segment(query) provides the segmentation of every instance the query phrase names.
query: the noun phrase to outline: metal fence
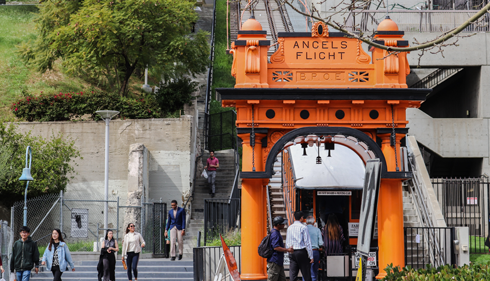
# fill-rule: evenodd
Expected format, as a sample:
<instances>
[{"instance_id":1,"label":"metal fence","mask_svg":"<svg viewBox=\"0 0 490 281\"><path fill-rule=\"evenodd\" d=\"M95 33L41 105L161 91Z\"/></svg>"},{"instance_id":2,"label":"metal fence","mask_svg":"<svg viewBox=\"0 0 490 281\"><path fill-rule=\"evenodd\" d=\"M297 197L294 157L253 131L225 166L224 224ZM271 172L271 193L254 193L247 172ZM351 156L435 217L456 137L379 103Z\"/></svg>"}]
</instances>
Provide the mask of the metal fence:
<instances>
[{"instance_id":1,"label":"metal fence","mask_svg":"<svg viewBox=\"0 0 490 281\"><path fill-rule=\"evenodd\" d=\"M204 199L205 204L204 209L204 245L211 240L219 237L219 234L225 234L230 231L240 228L240 199L235 198L233 199Z\"/></svg>"},{"instance_id":2,"label":"metal fence","mask_svg":"<svg viewBox=\"0 0 490 281\"><path fill-rule=\"evenodd\" d=\"M198 247L193 249L194 276L194 281L208 281L215 280L216 270L218 267L219 262L223 253L223 247ZM229 246L230 251L232 252L236 260L238 269L241 273L241 246ZM233 281L231 277L221 279L224 281Z\"/></svg>"},{"instance_id":3,"label":"metal fence","mask_svg":"<svg viewBox=\"0 0 490 281\"><path fill-rule=\"evenodd\" d=\"M12 229L8 226L8 222L6 221L1 221L0 219L0 254L5 272L3 278L7 280L9 279L10 268L9 264L10 264L9 256L10 258L10 252L13 244L13 240L14 238ZM0 271L0 280L2 276L1 272Z\"/></svg>"},{"instance_id":4,"label":"metal fence","mask_svg":"<svg viewBox=\"0 0 490 281\"><path fill-rule=\"evenodd\" d=\"M416 269L425 268L428 263L433 267L437 267L448 264L455 265L456 261L455 253L451 242L455 240L455 227L404 227L405 241L405 263Z\"/></svg>"},{"instance_id":5,"label":"metal fence","mask_svg":"<svg viewBox=\"0 0 490 281\"><path fill-rule=\"evenodd\" d=\"M40 245L48 244L53 229L58 228L62 231L65 240L71 243L83 241L99 242L101 238L105 236L104 219L104 206L107 201L109 207L108 222L108 228L113 230L117 240L121 241L124 236L126 227L125 223L130 222L136 224L136 231L140 232L145 240L147 246L143 252L151 252L156 255L162 255L165 241L163 231L166 220L166 203L143 203L139 206L124 206L120 204L119 197L109 200L66 199L61 191L60 194L49 194L27 200L27 224L31 229L31 238ZM23 226L23 215L24 201L15 202L11 210L11 226L14 230Z\"/></svg>"},{"instance_id":6,"label":"metal fence","mask_svg":"<svg viewBox=\"0 0 490 281\"><path fill-rule=\"evenodd\" d=\"M389 15L391 19L397 23L400 31L411 32L448 32L459 26L472 16L479 12L476 10L390 10ZM352 28L365 32L374 31L382 20L386 17L386 10L354 10L352 20L348 25ZM462 32L487 32L490 30L489 25L489 14L483 16L465 28ZM324 13L324 17L332 14Z\"/></svg>"},{"instance_id":7,"label":"metal fence","mask_svg":"<svg viewBox=\"0 0 490 281\"><path fill-rule=\"evenodd\" d=\"M236 112L232 110L208 115L207 135L208 143L207 149L217 151L227 149L237 149L236 144Z\"/></svg>"},{"instance_id":8,"label":"metal fence","mask_svg":"<svg viewBox=\"0 0 490 281\"><path fill-rule=\"evenodd\" d=\"M480 178L447 178L443 179L437 178L431 179L439 204L448 227L465 226L469 228L470 240L470 254L488 253L489 249L484 244L486 238L489 234L489 195L490 183L487 178L482 177Z\"/></svg>"},{"instance_id":9,"label":"metal fence","mask_svg":"<svg viewBox=\"0 0 490 281\"><path fill-rule=\"evenodd\" d=\"M465 1L457 0L459 1L453 0L434 0L432 3L433 10L479 10L488 3L484 0L463 0Z\"/></svg>"}]
</instances>

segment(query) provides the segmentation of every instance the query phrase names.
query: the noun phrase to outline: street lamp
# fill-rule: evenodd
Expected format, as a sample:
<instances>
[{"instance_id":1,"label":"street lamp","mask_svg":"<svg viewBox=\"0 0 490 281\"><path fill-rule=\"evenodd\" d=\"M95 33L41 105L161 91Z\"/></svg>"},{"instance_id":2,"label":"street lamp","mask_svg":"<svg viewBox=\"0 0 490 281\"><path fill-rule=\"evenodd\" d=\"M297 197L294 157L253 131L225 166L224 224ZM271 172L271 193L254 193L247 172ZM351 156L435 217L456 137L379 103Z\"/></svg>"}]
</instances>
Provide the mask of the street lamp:
<instances>
[{"instance_id":1,"label":"street lamp","mask_svg":"<svg viewBox=\"0 0 490 281\"><path fill-rule=\"evenodd\" d=\"M24 210L23 226L27 226L27 204L26 206L27 199L27 194L29 182L34 180L31 175L31 173L32 151L30 146L27 146L26 151L26 166L23 170L23 172L20 178L19 177L19 181L26 181L25 195ZM29 161L28 163L28 159L29 157Z\"/></svg>"},{"instance_id":2,"label":"street lamp","mask_svg":"<svg viewBox=\"0 0 490 281\"><path fill-rule=\"evenodd\" d=\"M116 115L120 113L118 111L106 110L100 110L95 112L104 120L106 125L105 138L105 192L104 201L105 199L104 212L104 227L107 231L108 227L108 187L109 165L109 123L112 118L116 116Z\"/></svg>"}]
</instances>

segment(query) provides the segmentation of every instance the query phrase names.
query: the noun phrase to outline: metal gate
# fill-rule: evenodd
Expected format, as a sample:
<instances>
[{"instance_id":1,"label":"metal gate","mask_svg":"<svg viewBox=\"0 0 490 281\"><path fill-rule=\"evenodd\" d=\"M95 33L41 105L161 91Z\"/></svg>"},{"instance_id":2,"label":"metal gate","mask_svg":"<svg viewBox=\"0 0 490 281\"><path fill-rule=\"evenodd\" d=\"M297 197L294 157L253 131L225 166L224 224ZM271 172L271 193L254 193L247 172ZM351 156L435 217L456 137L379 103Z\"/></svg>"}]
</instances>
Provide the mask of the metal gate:
<instances>
[{"instance_id":1,"label":"metal gate","mask_svg":"<svg viewBox=\"0 0 490 281\"><path fill-rule=\"evenodd\" d=\"M236 139L236 111L226 111L209 115L207 121L208 122L207 129L208 129L207 136L207 149L217 151L227 149L237 149L235 141Z\"/></svg>"},{"instance_id":2,"label":"metal gate","mask_svg":"<svg viewBox=\"0 0 490 281\"><path fill-rule=\"evenodd\" d=\"M165 253L165 237L164 232L165 234L167 208L166 203L154 203L153 208L153 255L156 257L163 257Z\"/></svg>"},{"instance_id":3,"label":"metal gate","mask_svg":"<svg viewBox=\"0 0 490 281\"><path fill-rule=\"evenodd\" d=\"M465 226L469 228L470 240L470 253L488 253L489 249L484 244L486 238L489 234L489 203L489 189L490 183L487 178L482 177L480 178L443 178L431 179L439 203L445 220L448 227Z\"/></svg>"}]
</instances>

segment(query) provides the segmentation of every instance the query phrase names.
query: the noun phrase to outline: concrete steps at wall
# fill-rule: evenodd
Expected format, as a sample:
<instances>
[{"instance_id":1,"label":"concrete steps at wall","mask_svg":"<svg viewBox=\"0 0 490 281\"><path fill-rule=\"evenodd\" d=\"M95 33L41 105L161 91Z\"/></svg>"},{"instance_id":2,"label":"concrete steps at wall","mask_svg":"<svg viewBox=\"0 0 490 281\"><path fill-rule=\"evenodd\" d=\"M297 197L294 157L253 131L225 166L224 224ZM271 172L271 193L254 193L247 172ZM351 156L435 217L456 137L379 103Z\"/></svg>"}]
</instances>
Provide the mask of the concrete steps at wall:
<instances>
[{"instance_id":1,"label":"concrete steps at wall","mask_svg":"<svg viewBox=\"0 0 490 281\"><path fill-rule=\"evenodd\" d=\"M193 268L193 262L191 259L187 259L172 261L168 259L141 259L138 264L138 280L166 281L175 280L190 281L194 279ZM65 271L62 276L63 281L91 280L92 281L97 280L97 268L98 260L96 261L75 261L75 272L69 271ZM116 280L127 280L127 274L122 265L121 260L116 260ZM32 274L31 280L53 280L52 272L46 270L37 274Z\"/></svg>"},{"instance_id":2,"label":"concrete steps at wall","mask_svg":"<svg viewBox=\"0 0 490 281\"><path fill-rule=\"evenodd\" d=\"M216 151L214 156L218 158L220 167L218 169L215 184L215 197L212 198L209 192L210 190L207 179L200 177L195 181L195 186L192 201L192 216L188 223L184 243L184 257L192 257L193 253L193 248L197 246L197 241L198 231L204 231L204 200L206 199L228 199L232 190L233 184L235 177L235 165L234 150L226 150L224 151ZM209 152L205 152L202 158L204 167L206 165L206 161L209 157Z\"/></svg>"}]
</instances>

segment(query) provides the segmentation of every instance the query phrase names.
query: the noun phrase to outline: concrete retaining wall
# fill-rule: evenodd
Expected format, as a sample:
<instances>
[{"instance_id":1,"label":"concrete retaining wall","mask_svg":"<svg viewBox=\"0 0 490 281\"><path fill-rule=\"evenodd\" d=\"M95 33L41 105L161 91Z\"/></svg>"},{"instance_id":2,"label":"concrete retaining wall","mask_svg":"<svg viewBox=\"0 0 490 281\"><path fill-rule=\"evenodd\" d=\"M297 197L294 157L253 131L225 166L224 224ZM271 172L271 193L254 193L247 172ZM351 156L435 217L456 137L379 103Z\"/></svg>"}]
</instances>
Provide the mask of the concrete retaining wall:
<instances>
[{"instance_id":1,"label":"concrete retaining wall","mask_svg":"<svg viewBox=\"0 0 490 281\"><path fill-rule=\"evenodd\" d=\"M161 197L164 203L175 199L182 202L182 194L189 192L193 178L191 171L195 161L193 144L194 134L193 125L194 117L185 115L180 118L164 119L116 120L110 122L109 190L110 198L120 197L121 204L126 204L128 191L128 163L130 144L141 143L148 149L149 165L149 178L148 201L159 201ZM64 137L73 139L83 158L77 160L76 174L67 187L65 195L69 199L103 199L104 193L104 152L105 126L104 122L88 121L84 122L28 122L16 123L19 131L25 133L30 131L34 135L41 136L46 138L54 134L62 133Z\"/></svg>"}]
</instances>

